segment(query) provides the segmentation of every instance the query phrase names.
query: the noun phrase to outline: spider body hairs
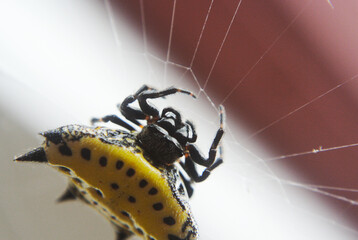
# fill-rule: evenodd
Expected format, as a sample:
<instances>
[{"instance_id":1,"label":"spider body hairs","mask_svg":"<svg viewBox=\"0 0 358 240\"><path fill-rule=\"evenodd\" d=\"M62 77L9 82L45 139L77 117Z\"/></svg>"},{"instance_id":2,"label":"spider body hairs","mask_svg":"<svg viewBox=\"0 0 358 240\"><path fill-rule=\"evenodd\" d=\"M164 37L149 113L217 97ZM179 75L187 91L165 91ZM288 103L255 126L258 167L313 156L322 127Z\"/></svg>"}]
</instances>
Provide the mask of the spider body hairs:
<instances>
[{"instance_id":1,"label":"spider body hairs","mask_svg":"<svg viewBox=\"0 0 358 240\"><path fill-rule=\"evenodd\" d=\"M224 132L223 128L224 118L224 108L220 105L220 125L209 151L209 157L205 158L194 144L197 138L193 124L188 121L183 122L178 111L172 108L164 108L160 115L158 109L146 101L150 99L160 98L177 93L181 93L196 97L190 92L172 87L162 91L157 90L144 85L134 94L126 98L119 106L122 115L136 126L135 127L115 115L108 115L103 118L92 118L92 124L100 122L111 122L128 130L113 129L97 126L90 127L78 125L70 125L40 133L46 139L41 146L23 155L16 157L14 161L29 161L46 163L58 170L69 178L69 185L64 194L59 198L58 202L76 199L80 200L94 208L108 219L113 225L116 231L116 240L125 240L134 235L151 240L191 240L198 239L198 229L194 219L188 202L193 193L192 183L204 181L216 167L223 162L220 151L220 156L216 157L217 150ZM196 164L206 167L201 174L196 169ZM129 105L138 100L140 108L134 108ZM146 121L146 125L140 124L142 120Z\"/></svg>"}]
</instances>

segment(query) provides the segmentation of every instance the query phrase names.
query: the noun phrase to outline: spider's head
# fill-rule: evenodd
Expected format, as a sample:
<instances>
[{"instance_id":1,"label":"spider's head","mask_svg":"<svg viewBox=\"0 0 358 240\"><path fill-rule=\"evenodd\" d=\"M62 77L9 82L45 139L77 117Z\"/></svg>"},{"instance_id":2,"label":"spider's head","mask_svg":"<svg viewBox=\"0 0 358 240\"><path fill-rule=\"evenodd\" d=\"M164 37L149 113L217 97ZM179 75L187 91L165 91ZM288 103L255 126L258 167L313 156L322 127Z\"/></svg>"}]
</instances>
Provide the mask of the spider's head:
<instances>
[{"instance_id":1,"label":"spider's head","mask_svg":"<svg viewBox=\"0 0 358 240\"><path fill-rule=\"evenodd\" d=\"M165 165L171 165L184 155L185 148L187 144L196 141L196 136L194 128L190 122L182 123L180 115L177 111L171 108L165 108L162 112L161 117L154 123L149 124L143 127L142 131L137 136L138 144L143 148L145 155L151 159L154 164Z\"/></svg>"}]
</instances>

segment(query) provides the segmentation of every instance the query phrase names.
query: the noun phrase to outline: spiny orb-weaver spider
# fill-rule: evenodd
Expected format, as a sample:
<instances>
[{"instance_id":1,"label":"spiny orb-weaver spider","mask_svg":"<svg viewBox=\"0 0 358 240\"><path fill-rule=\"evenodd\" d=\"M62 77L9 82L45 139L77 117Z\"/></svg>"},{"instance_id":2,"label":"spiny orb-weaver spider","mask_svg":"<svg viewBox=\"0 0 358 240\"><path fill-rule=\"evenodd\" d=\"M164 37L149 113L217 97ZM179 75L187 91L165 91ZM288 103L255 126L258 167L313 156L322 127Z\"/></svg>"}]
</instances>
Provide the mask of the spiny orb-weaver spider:
<instances>
[{"instance_id":1,"label":"spiny orb-weaver spider","mask_svg":"<svg viewBox=\"0 0 358 240\"><path fill-rule=\"evenodd\" d=\"M170 107L164 108L160 115L158 109L146 101L150 99L160 98L177 93L187 94L195 98L194 94L188 91L172 87L162 91L144 85L133 95L128 96L119 106L121 114L128 120L141 129L140 131L114 114L92 119L92 124L99 122L111 122L127 129L127 131L102 127L90 127L78 125L69 125L41 133L46 139L41 146L25 154L15 158L16 161L30 161L47 163L69 177L69 184L67 190L58 200L60 202L72 199L78 199L90 205L102 214L112 223L116 230L117 240L124 240L134 235L151 240L192 240L198 238L198 230L187 200L193 195L192 183L204 181L209 176L211 171L223 162L220 151L220 157L216 157L217 150L224 132L223 126L224 120L224 108L220 105L220 126L210 148L208 158L204 158L195 144L197 137L194 126L190 121L183 122L178 111ZM199 174L194 163L205 167L204 171ZM141 108L136 108L129 106L136 100ZM139 120L145 120L147 124L143 126Z\"/></svg>"}]
</instances>

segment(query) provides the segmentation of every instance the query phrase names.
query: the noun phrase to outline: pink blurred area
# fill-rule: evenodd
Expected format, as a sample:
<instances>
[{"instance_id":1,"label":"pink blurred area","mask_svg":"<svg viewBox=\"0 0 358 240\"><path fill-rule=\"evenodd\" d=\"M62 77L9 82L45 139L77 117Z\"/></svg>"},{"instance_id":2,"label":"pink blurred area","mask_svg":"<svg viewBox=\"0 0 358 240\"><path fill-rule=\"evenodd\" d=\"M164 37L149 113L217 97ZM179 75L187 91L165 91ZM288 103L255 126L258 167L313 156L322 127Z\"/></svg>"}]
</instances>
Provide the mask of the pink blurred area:
<instances>
[{"instance_id":1,"label":"pink blurred area","mask_svg":"<svg viewBox=\"0 0 358 240\"><path fill-rule=\"evenodd\" d=\"M200 84L217 105L221 103L226 106L229 118L246 127L248 134L242 144L248 147L251 141L262 142L271 149L275 156L259 155L272 167L283 164L304 178L301 184L309 184L340 188L340 191L322 188L325 192L356 201L358 196L357 192L342 189L358 189L358 146L340 147L358 142L357 120L358 116L357 106L358 70L358 30L356 26L358 10L358 3L352 0L340 1L291 1L279 0L261 1L257 0L245 1L231 0L210 2L201 0L192 1L186 0L174 1L152 0L142 1L110 1L117 14L124 15L137 31L143 35L142 19L145 20L145 36L149 43L155 45L161 52L160 58L190 68ZM347 220L347 224L358 230L358 208L349 203L324 194L316 194ZM314 149L324 150L315 154L303 154L291 157L287 155L312 151ZM186 76L189 81L194 82L191 71L187 71ZM173 27L171 29L173 6L175 11ZM171 38L170 53L168 56L168 43ZM269 161L269 160L284 155L285 157ZM259 154L259 149L249 149ZM289 180L289 176L277 176Z\"/></svg>"}]
</instances>

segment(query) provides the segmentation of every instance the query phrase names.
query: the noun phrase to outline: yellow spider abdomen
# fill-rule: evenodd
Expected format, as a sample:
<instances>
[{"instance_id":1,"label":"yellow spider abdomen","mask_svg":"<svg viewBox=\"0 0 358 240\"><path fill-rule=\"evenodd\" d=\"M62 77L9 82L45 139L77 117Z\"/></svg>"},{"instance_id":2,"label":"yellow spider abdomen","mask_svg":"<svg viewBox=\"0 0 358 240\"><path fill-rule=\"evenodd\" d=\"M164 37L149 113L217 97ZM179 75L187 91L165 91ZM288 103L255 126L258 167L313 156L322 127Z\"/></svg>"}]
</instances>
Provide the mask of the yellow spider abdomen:
<instances>
[{"instance_id":1,"label":"yellow spider abdomen","mask_svg":"<svg viewBox=\"0 0 358 240\"><path fill-rule=\"evenodd\" d=\"M181 198L179 193L173 193L173 188L170 184L165 169L156 168L145 159L140 148L134 144L134 139L126 138L127 144L121 145L110 143L110 138L104 141L94 135L83 134L86 129L80 127L84 131L67 132L72 138L57 144L47 140L43 146L45 150L48 163L67 175L86 201L104 215L114 224L120 228L125 229L138 235L147 237L147 239L167 240L169 235L184 239L187 235L190 225L193 221L188 204Z\"/></svg>"}]
</instances>

